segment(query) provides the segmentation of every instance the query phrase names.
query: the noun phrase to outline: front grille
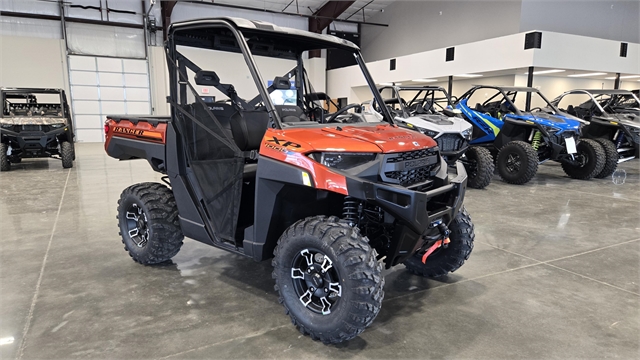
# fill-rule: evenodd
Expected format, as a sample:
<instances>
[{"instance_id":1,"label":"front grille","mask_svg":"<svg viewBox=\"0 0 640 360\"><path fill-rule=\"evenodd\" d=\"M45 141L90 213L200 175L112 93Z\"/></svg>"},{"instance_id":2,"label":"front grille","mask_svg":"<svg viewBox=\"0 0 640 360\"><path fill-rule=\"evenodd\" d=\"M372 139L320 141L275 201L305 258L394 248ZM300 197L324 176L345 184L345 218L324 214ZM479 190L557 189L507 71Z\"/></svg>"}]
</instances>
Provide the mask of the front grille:
<instances>
[{"instance_id":1,"label":"front grille","mask_svg":"<svg viewBox=\"0 0 640 360\"><path fill-rule=\"evenodd\" d=\"M550 139L555 143L564 146L565 144L565 140L563 139L570 137L574 138L577 141L578 140L575 133L572 131L566 131L560 134L551 134Z\"/></svg>"},{"instance_id":2,"label":"front grille","mask_svg":"<svg viewBox=\"0 0 640 360\"><path fill-rule=\"evenodd\" d=\"M457 134L444 134L439 137L435 139L441 152L448 152L460 150L464 145L465 140L463 139L461 135Z\"/></svg>"},{"instance_id":3,"label":"front grille","mask_svg":"<svg viewBox=\"0 0 640 360\"><path fill-rule=\"evenodd\" d=\"M407 187L428 181L430 177L434 176L439 169L439 153L436 147L428 149L392 154L387 155L385 163L383 167L383 181L398 184Z\"/></svg>"},{"instance_id":4,"label":"front grille","mask_svg":"<svg viewBox=\"0 0 640 360\"><path fill-rule=\"evenodd\" d=\"M31 132L43 131L42 130L42 126L40 125L22 125L22 131Z\"/></svg>"}]
</instances>

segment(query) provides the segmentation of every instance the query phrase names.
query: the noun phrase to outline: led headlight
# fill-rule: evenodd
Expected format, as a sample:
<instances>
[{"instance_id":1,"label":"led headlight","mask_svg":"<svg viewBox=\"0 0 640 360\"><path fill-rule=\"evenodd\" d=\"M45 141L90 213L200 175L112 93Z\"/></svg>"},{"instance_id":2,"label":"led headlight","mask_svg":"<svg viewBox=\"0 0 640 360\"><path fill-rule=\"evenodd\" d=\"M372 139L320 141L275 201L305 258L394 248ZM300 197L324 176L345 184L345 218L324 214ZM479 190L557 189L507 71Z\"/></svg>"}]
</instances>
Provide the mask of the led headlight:
<instances>
[{"instance_id":1,"label":"led headlight","mask_svg":"<svg viewBox=\"0 0 640 360\"><path fill-rule=\"evenodd\" d=\"M557 132L561 129L549 126L542 125L543 128L547 133L552 134Z\"/></svg>"},{"instance_id":2,"label":"led headlight","mask_svg":"<svg viewBox=\"0 0 640 360\"><path fill-rule=\"evenodd\" d=\"M428 136L434 138L439 134L439 132L427 129L422 128L418 128L419 130L419 131Z\"/></svg>"},{"instance_id":3,"label":"led headlight","mask_svg":"<svg viewBox=\"0 0 640 360\"><path fill-rule=\"evenodd\" d=\"M466 140L470 140L472 135L472 132L473 128L472 127L462 131L461 134Z\"/></svg>"},{"instance_id":4,"label":"led headlight","mask_svg":"<svg viewBox=\"0 0 640 360\"><path fill-rule=\"evenodd\" d=\"M57 123L59 124L51 124L50 126L53 128L59 128L65 126L65 124L61 123Z\"/></svg>"},{"instance_id":5,"label":"led headlight","mask_svg":"<svg viewBox=\"0 0 640 360\"><path fill-rule=\"evenodd\" d=\"M358 153L336 152L324 152L322 153L313 153L309 155L313 159L322 164L329 167L343 170L352 168L375 160L376 154L372 153Z\"/></svg>"}]
</instances>

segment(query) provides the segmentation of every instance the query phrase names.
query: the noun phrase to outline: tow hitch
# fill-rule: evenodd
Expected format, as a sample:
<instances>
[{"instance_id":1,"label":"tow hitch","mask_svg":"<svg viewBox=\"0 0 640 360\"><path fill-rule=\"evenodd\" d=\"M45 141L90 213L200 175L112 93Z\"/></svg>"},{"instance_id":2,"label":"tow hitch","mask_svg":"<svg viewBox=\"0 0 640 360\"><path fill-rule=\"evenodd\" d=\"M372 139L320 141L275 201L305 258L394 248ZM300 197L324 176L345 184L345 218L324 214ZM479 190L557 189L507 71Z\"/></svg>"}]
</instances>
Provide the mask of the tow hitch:
<instances>
[{"instance_id":1,"label":"tow hitch","mask_svg":"<svg viewBox=\"0 0 640 360\"><path fill-rule=\"evenodd\" d=\"M436 249L441 247L446 248L450 242L449 236L451 232L445 224L441 222L437 223L437 227L440 232L441 238L434 243L434 244L429 247L423 255L421 260L424 265L427 259Z\"/></svg>"}]
</instances>

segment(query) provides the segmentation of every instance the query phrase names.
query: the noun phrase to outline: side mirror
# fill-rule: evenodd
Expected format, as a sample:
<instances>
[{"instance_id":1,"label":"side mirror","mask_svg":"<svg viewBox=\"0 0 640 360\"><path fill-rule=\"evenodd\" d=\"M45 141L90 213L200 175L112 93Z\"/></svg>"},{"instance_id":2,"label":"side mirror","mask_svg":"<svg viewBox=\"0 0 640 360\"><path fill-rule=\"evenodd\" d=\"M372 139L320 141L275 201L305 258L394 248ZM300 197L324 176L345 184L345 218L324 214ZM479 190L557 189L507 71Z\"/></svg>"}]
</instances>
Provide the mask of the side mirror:
<instances>
[{"instance_id":1,"label":"side mirror","mask_svg":"<svg viewBox=\"0 0 640 360\"><path fill-rule=\"evenodd\" d=\"M206 86L219 86L220 84L220 79L217 74L213 71L210 71L200 70L196 73L195 78L195 82L197 85Z\"/></svg>"}]
</instances>

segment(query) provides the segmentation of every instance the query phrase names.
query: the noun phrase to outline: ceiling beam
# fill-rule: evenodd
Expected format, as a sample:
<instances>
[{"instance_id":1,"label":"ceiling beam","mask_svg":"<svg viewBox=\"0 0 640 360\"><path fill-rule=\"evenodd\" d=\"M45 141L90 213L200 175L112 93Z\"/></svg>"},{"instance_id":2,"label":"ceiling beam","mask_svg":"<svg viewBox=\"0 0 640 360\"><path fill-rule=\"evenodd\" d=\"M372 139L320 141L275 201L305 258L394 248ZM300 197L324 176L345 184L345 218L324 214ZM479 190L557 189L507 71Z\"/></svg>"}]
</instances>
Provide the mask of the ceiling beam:
<instances>
[{"instance_id":1,"label":"ceiling beam","mask_svg":"<svg viewBox=\"0 0 640 360\"><path fill-rule=\"evenodd\" d=\"M356 1L339 1L331 0L326 3L312 15L309 19L309 31L311 32L320 33L335 20Z\"/></svg>"},{"instance_id":2,"label":"ceiling beam","mask_svg":"<svg viewBox=\"0 0 640 360\"><path fill-rule=\"evenodd\" d=\"M171 15L174 8L178 1L173 0L171 1L160 1L161 7L161 12L163 32L163 37L165 41L167 38L168 32L168 28L171 22Z\"/></svg>"},{"instance_id":3,"label":"ceiling beam","mask_svg":"<svg viewBox=\"0 0 640 360\"><path fill-rule=\"evenodd\" d=\"M308 27L310 32L320 33L332 23L339 16L352 5L356 1L339 1L331 0L326 3L312 15L309 19ZM309 58L316 58L321 56L321 50L311 50L309 53Z\"/></svg>"}]
</instances>

